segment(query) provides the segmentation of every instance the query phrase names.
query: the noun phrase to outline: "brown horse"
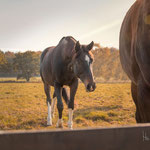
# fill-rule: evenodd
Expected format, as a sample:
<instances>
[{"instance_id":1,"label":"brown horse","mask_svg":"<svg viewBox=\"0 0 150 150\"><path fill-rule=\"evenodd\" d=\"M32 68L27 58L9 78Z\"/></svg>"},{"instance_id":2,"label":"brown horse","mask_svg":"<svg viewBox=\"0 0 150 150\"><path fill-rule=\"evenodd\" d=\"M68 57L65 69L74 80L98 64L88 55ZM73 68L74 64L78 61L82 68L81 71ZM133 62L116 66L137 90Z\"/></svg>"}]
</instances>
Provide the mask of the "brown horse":
<instances>
[{"instance_id":1,"label":"brown horse","mask_svg":"<svg viewBox=\"0 0 150 150\"><path fill-rule=\"evenodd\" d=\"M93 56L91 52L90 51L95 43L92 42L88 45L80 45L80 43L76 41L73 37L67 36L69 37L63 37L60 41L56 47L50 47L44 50L41 56L40 72L42 80L44 84L44 86L45 92L47 97L48 111L47 125L52 125L52 118L54 110L55 100L54 98L56 95L57 99L57 107L59 115L59 119L57 123L57 127L62 127L62 115L63 107L62 96L68 105L69 111L69 116L68 127L72 129L72 120L74 105L74 98L77 90L78 84L78 78L83 82L87 91L90 92L94 91L96 87L93 79L92 66ZM54 91L52 107L51 106L51 99L49 89L50 91L50 86L54 86ZM70 87L70 98L69 98L65 88L62 86L66 85Z\"/></svg>"},{"instance_id":2,"label":"brown horse","mask_svg":"<svg viewBox=\"0 0 150 150\"><path fill-rule=\"evenodd\" d=\"M124 19L120 33L120 57L122 66L124 70L125 71L132 82L131 84L131 88L132 96L136 106L136 121L139 123L143 123L150 122L150 0L137 0L130 9L126 15L125 19Z\"/></svg>"}]
</instances>

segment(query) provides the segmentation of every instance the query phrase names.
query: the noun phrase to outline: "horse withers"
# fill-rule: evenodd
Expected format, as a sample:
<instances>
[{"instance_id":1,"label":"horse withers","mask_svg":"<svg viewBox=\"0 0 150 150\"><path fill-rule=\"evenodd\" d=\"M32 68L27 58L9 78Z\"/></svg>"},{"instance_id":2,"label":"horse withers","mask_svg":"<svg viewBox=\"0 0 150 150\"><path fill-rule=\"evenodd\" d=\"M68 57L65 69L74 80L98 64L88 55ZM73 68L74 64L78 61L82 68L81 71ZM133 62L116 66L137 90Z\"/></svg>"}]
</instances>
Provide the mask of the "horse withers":
<instances>
[{"instance_id":1,"label":"horse withers","mask_svg":"<svg viewBox=\"0 0 150 150\"><path fill-rule=\"evenodd\" d=\"M127 13L122 25L120 33L120 58L122 66L124 70L132 81L131 86L132 97L135 103L136 107L136 119L137 123L145 123L150 122L150 0L136 0L136 1Z\"/></svg>"},{"instance_id":2,"label":"horse withers","mask_svg":"<svg viewBox=\"0 0 150 150\"><path fill-rule=\"evenodd\" d=\"M79 41L76 41L73 37L69 36L67 37L63 37L60 41L57 46L53 47L46 48L41 55L40 69L40 73L42 80L44 84L44 88L47 99L48 110L47 125L52 125L52 117L54 112L55 100L55 96L57 99L57 107L59 115L59 118L57 123L57 127L63 127L62 120L63 105L62 98L63 97L68 106L69 111L69 115L68 128L72 128L73 124L72 120L74 107L74 99L78 86L78 77L84 84L87 92L91 92L95 90L96 86L93 77L92 64L93 60L93 56L91 52L91 50L94 44L93 40L89 45L80 45ZM50 86L54 87L53 101L51 100L50 91ZM69 86L70 90L70 91L69 97L65 87L64 85Z\"/></svg>"}]
</instances>

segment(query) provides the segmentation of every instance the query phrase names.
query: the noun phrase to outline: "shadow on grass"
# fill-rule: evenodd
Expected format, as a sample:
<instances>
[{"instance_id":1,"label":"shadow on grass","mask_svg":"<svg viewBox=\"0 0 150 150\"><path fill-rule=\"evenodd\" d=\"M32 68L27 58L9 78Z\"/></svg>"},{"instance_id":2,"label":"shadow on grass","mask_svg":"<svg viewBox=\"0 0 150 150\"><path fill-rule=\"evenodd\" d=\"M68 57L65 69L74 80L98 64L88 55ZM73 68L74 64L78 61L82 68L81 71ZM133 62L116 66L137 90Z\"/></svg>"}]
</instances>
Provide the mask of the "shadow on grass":
<instances>
[{"instance_id":1,"label":"shadow on grass","mask_svg":"<svg viewBox=\"0 0 150 150\"><path fill-rule=\"evenodd\" d=\"M101 106L96 106L90 107L83 109L78 109L74 111L74 113L75 117L82 114L83 116L83 114L87 114L88 112L97 111L108 111L118 109L124 108L120 105L116 105L114 106L103 106L99 107Z\"/></svg>"},{"instance_id":2,"label":"shadow on grass","mask_svg":"<svg viewBox=\"0 0 150 150\"><path fill-rule=\"evenodd\" d=\"M7 81L0 81L0 83L41 83L41 81L28 81L30 82L24 81L19 81L9 80Z\"/></svg>"},{"instance_id":3,"label":"shadow on grass","mask_svg":"<svg viewBox=\"0 0 150 150\"><path fill-rule=\"evenodd\" d=\"M48 127L46 123L46 120L44 119L40 120L36 121L38 120L33 120L25 121L21 123L15 124L8 124L4 126L5 125L0 125L0 130L21 130L24 129L22 130L26 129L24 130L36 128L40 127L41 129L41 127L45 128Z\"/></svg>"},{"instance_id":4,"label":"shadow on grass","mask_svg":"<svg viewBox=\"0 0 150 150\"><path fill-rule=\"evenodd\" d=\"M79 109L74 111L74 115L75 121L76 119L78 123L79 122L78 120L86 119L89 120L96 121L100 120L108 122L112 120L112 117L115 117L119 114L114 111L114 112L112 111L116 109L120 109L123 107L119 105L114 105L116 106L103 106L99 107L93 106L95 107L90 107L83 109Z\"/></svg>"}]
</instances>

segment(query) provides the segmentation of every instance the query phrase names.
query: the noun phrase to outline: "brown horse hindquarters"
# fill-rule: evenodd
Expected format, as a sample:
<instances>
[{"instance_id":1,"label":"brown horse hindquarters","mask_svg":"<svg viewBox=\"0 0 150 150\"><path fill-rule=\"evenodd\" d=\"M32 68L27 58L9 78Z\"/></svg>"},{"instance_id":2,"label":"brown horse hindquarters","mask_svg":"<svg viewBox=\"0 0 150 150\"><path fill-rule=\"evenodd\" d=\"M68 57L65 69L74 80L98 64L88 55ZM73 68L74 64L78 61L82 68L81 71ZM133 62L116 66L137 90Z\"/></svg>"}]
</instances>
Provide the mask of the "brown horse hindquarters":
<instances>
[{"instance_id":1,"label":"brown horse hindquarters","mask_svg":"<svg viewBox=\"0 0 150 150\"><path fill-rule=\"evenodd\" d=\"M140 6L138 5L140 4L135 3L130 9L127 13L123 22L122 25L120 33L120 43L119 47L120 53L120 59L122 66L124 70L127 74L130 79L135 83L137 82L137 76L139 73L139 69L137 64L135 55L136 45L136 37L137 33L136 32L137 26L138 10Z\"/></svg>"},{"instance_id":2,"label":"brown horse hindquarters","mask_svg":"<svg viewBox=\"0 0 150 150\"><path fill-rule=\"evenodd\" d=\"M132 92L132 96L136 106L136 119L138 123L141 123L150 122L150 51L149 53L150 47L150 38L149 34L150 28L150 24L145 24L149 21L147 19L145 23L145 15L148 10L150 13L150 1L144 0L140 0L135 2L128 12L124 20L120 33L120 58L122 66L124 70L125 71L132 82L131 90ZM149 6L149 8L146 7Z\"/></svg>"},{"instance_id":3,"label":"brown horse hindquarters","mask_svg":"<svg viewBox=\"0 0 150 150\"><path fill-rule=\"evenodd\" d=\"M54 85L52 77L52 68L51 70L52 66L51 68L52 62L52 58L53 60L52 54L55 47L50 47L46 49L45 49L42 54L44 55L42 56L41 54L41 59L40 70L40 74L42 79L44 83L52 86ZM43 56L43 60L42 58Z\"/></svg>"}]
</instances>

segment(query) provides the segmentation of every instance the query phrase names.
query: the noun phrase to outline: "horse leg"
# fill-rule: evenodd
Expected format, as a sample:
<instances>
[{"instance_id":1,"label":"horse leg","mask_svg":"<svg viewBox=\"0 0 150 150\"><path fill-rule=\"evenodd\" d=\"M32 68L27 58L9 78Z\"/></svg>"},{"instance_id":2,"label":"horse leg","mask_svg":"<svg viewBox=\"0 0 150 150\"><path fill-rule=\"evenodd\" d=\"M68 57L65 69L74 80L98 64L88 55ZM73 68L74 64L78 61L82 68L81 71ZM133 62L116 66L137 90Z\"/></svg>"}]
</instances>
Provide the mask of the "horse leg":
<instances>
[{"instance_id":1,"label":"horse leg","mask_svg":"<svg viewBox=\"0 0 150 150\"><path fill-rule=\"evenodd\" d=\"M48 112L47 123L48 126L51 126L52 124L51 110L51 104L50 91L50 86L46 84L44 84L44 88L47 99Z\"/></svg>"},{"instance_id":2,"label":"horse leg","mask_svg":"<svg viewBox=\"0 0 150 150\"><path fill-rule=\"evenodd\" d=\"M74 99L78 86L78 80L77 79L75 80L74 81L70 86L70 100L68 105L69 113L69 114L68 126L71 130L73 126L73 121L72 120L73 116L74 104Z\"/></svg>"},{"instance_id":3,"label":"horse leg","mask_svg":"<svg viewBox=\"0 0 150 150\"><path fill-rule=\"evenodd\" d=\"M52 119L54 116L55 107L56 99L56 95L54 91L53 95L53 99L52 102L51 109Z\"/></svg>"},{"instance_id":4,"label":"horse leg","mask_svg":"<svg viewBox=\"0 0 150 150\"><path fill-rule=\"evenodd\" d=\"M63 88L62 91L62 96L64 99L66 104L68 105L69 101L69 96L68 96L66 88ZM52 117L54 117L54 112L56 100L56 96L55 91L53 95L52 106Z\"/></svg>"},{"instance_id":5,"label":"horse leg","mask_svg":"<svg viewBox=\"0 0 150 150\"><path fill-rule=\"evenodd\" d=\"M57 97L57 107L59 115L59 118L57 123L57 127L62 128L63 127L62 118L63 106L62 99L61 94L62 96L62 86L57 83L54 84L54 85L56 97Z\"/></svg>"},{"instance_id":6,"label":"horse leg","mask_svg":"<svg viewBox=\"0 0 150 150\"><path fill-rule=\"evenodd\" d=\"M150 88L145 82L142 76L138 82L138 89L137 87L138 94L138 98L140 113L141 119L141 123L146 123L150 122Z\"/></svg>"},{"instance_id":7,"label":"horse leg","mask_svg":"<svg viewBox=\"0 0 150 150\"><path fill-rule=\"evenodd\" d=\"M131 92L133 100L136 106L136 113L135 114L136 122L139 123L141 122L140 111L139 113L140 109L139 111L139 106L137 96L137 87L132 81L131 86Z\"/></svg>"},{"instance_id":8,"label":"horse leg","mask_svg":"<svg viewBox=\"0 0 150 150\"><path fill-rule=\"evenodd\" d=\"M67 89L65 88L62 89L62 93L63 99L64 99L66 104L68 105L69 103L69 97L67 91Z\"/></svg>"}]
</instances>

